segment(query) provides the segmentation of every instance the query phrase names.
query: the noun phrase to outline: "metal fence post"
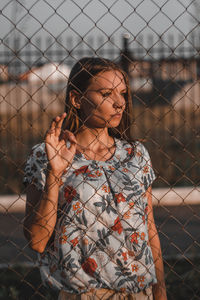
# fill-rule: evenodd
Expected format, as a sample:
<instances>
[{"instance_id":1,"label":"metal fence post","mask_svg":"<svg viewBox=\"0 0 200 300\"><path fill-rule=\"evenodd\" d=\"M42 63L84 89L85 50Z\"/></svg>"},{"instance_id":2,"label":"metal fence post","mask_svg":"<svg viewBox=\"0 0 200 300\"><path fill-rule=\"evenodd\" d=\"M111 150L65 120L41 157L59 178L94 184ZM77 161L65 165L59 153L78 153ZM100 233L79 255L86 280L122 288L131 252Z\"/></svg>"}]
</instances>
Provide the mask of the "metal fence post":
<instances>
[{"instance_id":1,"label":"metal fence post","mask_svg":"<svg viewBox=\"0 0 200 300\"><path fill-rule=\"evenodd\" d=\"M121 53L121 58L120 63L124 71L129 75L129 66L130 64L133 60L133 55L130 50L129 47L128 43L130 36L129 34L124 34L122 38L123 46Z\"/></svg>"}]
</instances>

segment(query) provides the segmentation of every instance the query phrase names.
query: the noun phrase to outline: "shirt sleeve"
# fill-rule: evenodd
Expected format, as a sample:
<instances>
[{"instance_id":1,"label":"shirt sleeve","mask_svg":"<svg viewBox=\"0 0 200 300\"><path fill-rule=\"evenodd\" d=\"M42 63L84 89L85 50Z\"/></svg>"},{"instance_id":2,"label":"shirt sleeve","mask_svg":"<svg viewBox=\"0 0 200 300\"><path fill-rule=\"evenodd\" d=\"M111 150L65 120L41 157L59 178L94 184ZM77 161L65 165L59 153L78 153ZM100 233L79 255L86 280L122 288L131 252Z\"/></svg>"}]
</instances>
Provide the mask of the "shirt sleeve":
<instances>
[{"instance_id":1,"label":"shirt sleeve","mask_svg":"<svg viewBox=\"0 0 200 300\"><path fill-rule=\"evenodd\" d=\"M43 191L45 186L46 180L46 173L48 161L45 150L45 146L43 142L42 144L35 145L32 149L31 153L28 158L26 162L24 170L25 172L23 180L24 185L26 186L29 184L34 184L37 189Z\"/></svg>"},{"instance_id":2,"label":"shirt sleeve","mask_svg":"<svg viewBox=\"0 0 200 300\"><path fill-rule=\"evenodd\" d=\"M139 161L139 164L141 171L142 174L141 179L142 182L144 185L146 191L150 185L151 186L154 181L156 177L153 169L150 157L148 151L142 143L138 142L135 149L136 153L134 154L138 157Z\"/></svg>"}]
</instances>

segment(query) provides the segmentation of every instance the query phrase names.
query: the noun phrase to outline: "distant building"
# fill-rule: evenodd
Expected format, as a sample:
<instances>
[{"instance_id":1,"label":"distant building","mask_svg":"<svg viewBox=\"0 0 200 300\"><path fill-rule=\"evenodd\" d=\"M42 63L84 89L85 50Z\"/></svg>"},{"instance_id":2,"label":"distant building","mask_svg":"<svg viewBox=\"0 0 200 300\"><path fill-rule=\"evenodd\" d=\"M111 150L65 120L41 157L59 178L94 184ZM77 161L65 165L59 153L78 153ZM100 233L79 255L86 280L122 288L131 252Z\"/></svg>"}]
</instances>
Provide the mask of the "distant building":
<instances>
[{"instance_id":1,"label":"distant building","mask_svg":"<svg viewBox=\"0 0 200 300\"><path fill-rule=\"evenodd\" d=\"M151 92L153 88L153 84L151 76L151 62L147 61L135 61L129 65L130 84L132 92L142 92L146 93Z\"/></svg>"},{"instance_id":2,"label":"distant building","mask_svg":"<svg viewBox=\"0 0 200 300\"><path fill-rule=\"evenodd\" d=\"M20 81L25 81L23 80L33 83L42 83L50 84L55 83L61 81L67 82L68 80L69 75L70 71L70 67L66 65L62 65L58 63L52 62L39 67L35 67L20 76Z\"/></svg>"},{"instance_id":3,"label":"distant building","mask_svg":"<svg viewBox=\"0 0 200 300\"><path fill-rule=\"evenodd\" d=\"M136 60L129 64L129 73L131 89L133 94L133 103L138 104L142 103L150 106L155 105L166 105L171 104L176 94L180 92L186 85L191 84L198 80L199 74L199 61L196 59L187 59L179 58L175 59L150 60ZM198 97L198 95L195 91L194 97ZM194 102L198 103L198 98ZM181 102L178 104L181 105Z\"/></svg>"},{"instance_id":4,"label":"distant building","mask_svg":"<svg viewBox=\"0 0 200 300\"><path fill-rule=\"evenodd\" d=\"M176 94L172 100L172 104L175 110L189 110L191 109L197 111L200 107L200 82L198 79L198 81L191 83L189 83L186 85L177 93Z\"/></svg>"}]
</instances>

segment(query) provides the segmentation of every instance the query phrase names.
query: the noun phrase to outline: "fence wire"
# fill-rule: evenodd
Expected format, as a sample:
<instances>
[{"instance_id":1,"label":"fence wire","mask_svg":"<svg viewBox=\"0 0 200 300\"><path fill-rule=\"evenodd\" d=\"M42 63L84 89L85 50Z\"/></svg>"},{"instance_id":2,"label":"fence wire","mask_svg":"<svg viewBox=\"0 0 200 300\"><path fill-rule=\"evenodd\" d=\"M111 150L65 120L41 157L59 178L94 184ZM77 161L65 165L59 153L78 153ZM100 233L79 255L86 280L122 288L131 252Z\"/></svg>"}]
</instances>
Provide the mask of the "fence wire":
<instances>
[{"instance_id":1,"label":"fence wire","mask_svg":"<svg viewBox=\"0 0 200 300\"><path fill-rule=\"evenodd\" d=\"M83 1L60 1L56 4L51 1L4 1L0 4L2 29L0 47L0 87L1 143L0 147L1 163L0 178L1 196L0 211L1 215L0 244L0 299L57 299L57 293L44 287L40 278L38 262L35 252L31 250L23 232L23 222L25 217L26 189L23 183L25 163L33 145L44 141L44 136L53 118L65 111L65 96L68 79L72 66L81 58L86 56L107 58L115 62L128 74L133 106L133 123L130 129L132 140L141 140L149 152L156 177L152 191L155 220L160 238L165 271L165 276L168 299L200 299L199 281L200 277L200 237L198 228L200 224L200 186L200 89L199 80L200 76L199 5L198 1L138 1ZM81 200L69 189L64 191L70 199L74 197L75 211L81 211ZM178 24L185 15L191 20L191 30L185 33ZM100 230L98 244L106 245L105 231ZM137 21L140 25L135 33L129 23ZM178 12L170 17L169 10L175 9L176 2ZM163 23L167 24L160 35L157 30L158 26L163 27ZM151 17L146 18L147 6L152 10ZM121 261L125 262L127 253L123 252ZM156 24L158 15L162 15L160 23ZM42 7L43 11L41 18L37 13ZM61 243L65 242L65 235L63 231ZM172 28L177 34L168 34ZM81 264L84 271L89 266ZM85 227L88 220L83 218ZM93 271L97 268L93 261ZM103 186L104 191L110 187ZM97 188L94 193L99 196ZM77 243L74 237L73 246ZM142 285L142 277L138 284ZM83 241L88 242L84 235ZM122 190L120 196L126 191Z\"/></svg>"}]
</instances>

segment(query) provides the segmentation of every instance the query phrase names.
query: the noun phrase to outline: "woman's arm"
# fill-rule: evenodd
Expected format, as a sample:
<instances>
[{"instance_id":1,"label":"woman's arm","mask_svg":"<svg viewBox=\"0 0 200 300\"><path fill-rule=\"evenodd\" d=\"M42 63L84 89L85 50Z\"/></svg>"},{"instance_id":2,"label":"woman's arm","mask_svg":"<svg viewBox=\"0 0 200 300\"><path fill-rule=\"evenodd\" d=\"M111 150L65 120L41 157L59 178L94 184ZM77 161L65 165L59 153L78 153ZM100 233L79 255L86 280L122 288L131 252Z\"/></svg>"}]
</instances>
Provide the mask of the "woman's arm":
<instances>
[{"instance_id":1,"label":"woman's arm","mask_svg":"<svg viewBox=\"0 0 200 300\"><path fill-rule=\"evenodd\" d=\"M46 245L52 234L56 223L57 215L58 200L60 180L63 173L70 165L74 157L76 150L76 139L72 132L66 131L61 134L62 123L66 115L65 112L62 116L58 116L53 120L49 130L48 131L45 138L45 147L48 160L49 161L44 191L37 190L33 183L27 189L27 201L25 218L24 223L24 233L30 244L30 247L34 250L41 253L45 250ZM70 140L70 147L67 149L66 140Z\"/></svg>"},{"instance_id":2,"label":"woman's arm","mask_svg":"<svg viewBox=\"0 0 200 300\"><path fill-rule=\"evenodd\" d=\"M55 175L50 172L48 173L46 180L45 192L38 191L33 184L29 185L27 189L27 193L26 210L24 224L24 234L28 241L31 248L36 251L42 253L45 249L46 245L50 238L53 232L56 223L57 215L58 196L59 190L59 181Z\"/></svg>"},{"instance_id":3,"label":"woman's arm","mask_svg":"<svg viewBox=\"0 0 200 300\"><path fill-rule=\"evenodd\" d=\"M149 241L152 251L156 272L157 280L157 284L153 285L153 291L154 299L157 300L165 300L167 299L165 282L164 277L164 271L162 255L161 250L160 242L157 230L155 224L153 213L152 200L152 189L150 186L147 191L148 203L148 225Z\"/></svg>"}]
</instances>

